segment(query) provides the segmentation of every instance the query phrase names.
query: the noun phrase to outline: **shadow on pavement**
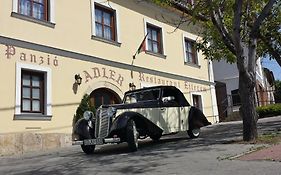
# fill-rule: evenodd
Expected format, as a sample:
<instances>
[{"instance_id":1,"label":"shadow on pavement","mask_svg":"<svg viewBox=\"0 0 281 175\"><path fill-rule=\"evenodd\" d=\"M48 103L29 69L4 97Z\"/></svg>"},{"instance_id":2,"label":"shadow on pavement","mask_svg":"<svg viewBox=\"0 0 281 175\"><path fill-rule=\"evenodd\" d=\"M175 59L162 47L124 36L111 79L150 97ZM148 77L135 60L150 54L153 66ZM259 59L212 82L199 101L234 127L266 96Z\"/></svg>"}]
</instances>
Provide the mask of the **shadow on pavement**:
<instances>
[{"instance_id":1,"label":"shadow on pavement","mask_svg":"<svg viewBox=\"0 0 281 175\"><path fill-rule=\"evenodd\" d=\"M73 174L77 175L84 174L96 174L104 172L109 172L113 170L112 174L118 173L121 174L142 174L152 172L150 171L157 172L158 168L169 164L169 161L165 161L165 159L181 158L185 160L184 153L191 153L195 151L200 151L207 154L210 151L218 151L223 148L214 147L211 145L222 144L229 144L236 140L242 139L242 122L234 122L236 123L216 124L202 128L202 133L199 139L192 139L188 138L187 133L183 132L173 135L163 137L157 142L147 139L140 141L138 152L127 152L127 144L123 143L118 145L106 145L98 148L94 155L87 155L82 152L81 149L74 149L74 152L58 153L55 155L46 155L44 159L41 157L35 157L28 160L32 167L25 167L21 168L20 163L26 160L18 160L8 163L12 167L18 172L13 174L29 175L34 174L46 175L55 174ZM274 121L270 122L258 123L259 132L262 133L281 130L281 121ZM41 165L43 162L44 166Z\"/></svg>"}]
</instances>

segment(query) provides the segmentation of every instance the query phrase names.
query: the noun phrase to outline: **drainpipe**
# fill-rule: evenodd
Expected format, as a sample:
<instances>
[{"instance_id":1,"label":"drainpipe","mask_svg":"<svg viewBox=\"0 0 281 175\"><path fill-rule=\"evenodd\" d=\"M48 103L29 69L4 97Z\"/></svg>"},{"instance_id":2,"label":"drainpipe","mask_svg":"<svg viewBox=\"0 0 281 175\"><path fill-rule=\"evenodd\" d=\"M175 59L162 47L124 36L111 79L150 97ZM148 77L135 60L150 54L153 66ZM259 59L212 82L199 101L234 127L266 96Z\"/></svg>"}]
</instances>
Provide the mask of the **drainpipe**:
<instances>
[{"instance_id":1,"label":"drainpipe","mask_svg":"<svg viewBox=\"0 0 281 175\"><path fill-rule=\"evenodd\" d=\"M214 120L215 123L218 123L219 121L218 110L217 105L217 101L216 96L215 87L214 85L210 85L211 97L212 108ZM214 77L213 70L212 61L210 60L208 60L208 67L209 81L214 83Z\"/></svg>"}]
</instances>

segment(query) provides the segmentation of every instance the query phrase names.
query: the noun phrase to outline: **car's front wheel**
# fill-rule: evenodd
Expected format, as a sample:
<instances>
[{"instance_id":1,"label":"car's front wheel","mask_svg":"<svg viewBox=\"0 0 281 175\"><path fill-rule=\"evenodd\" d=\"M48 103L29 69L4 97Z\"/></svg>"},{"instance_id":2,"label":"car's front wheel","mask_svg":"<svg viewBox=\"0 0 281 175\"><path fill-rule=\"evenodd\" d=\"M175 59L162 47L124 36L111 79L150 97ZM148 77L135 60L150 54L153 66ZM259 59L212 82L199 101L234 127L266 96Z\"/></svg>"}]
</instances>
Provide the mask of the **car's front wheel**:
<instances>
[{"instance_id":1,"label":"car's front wheel","mask_svg":"<svg viewBox=\"0 0 281 175\"><path fill-rule=\"evenodd\" d=\"M126 131L127 129L127 141L129 149L129 150L133 152L133 151L137 151L138 147L138 138L139 134L137 130L136 125L134 121L135 120L129 120L127 126Z\"/></svg>"},{"instance_id":2,"label":"car's front wheel","mask_svg":"<svg viewBox=\"0 0 281 175\"><path fill-rule=\"evenodd\" d=\"M89 154L93 154L95 149L95 145L81 145L81 147L84 153Z\"/></svg>"},{"instance_id":3,"label":"car's front wheel","mask_svg":"<svg viewBox=\"0 0 281 175\"><path fill-rule=\"evenodd\" d=\"M188 134L190 138L198 138L200 134L200 128L192 128L186 132L188 133Z\"/></svg>"}]
</instances>

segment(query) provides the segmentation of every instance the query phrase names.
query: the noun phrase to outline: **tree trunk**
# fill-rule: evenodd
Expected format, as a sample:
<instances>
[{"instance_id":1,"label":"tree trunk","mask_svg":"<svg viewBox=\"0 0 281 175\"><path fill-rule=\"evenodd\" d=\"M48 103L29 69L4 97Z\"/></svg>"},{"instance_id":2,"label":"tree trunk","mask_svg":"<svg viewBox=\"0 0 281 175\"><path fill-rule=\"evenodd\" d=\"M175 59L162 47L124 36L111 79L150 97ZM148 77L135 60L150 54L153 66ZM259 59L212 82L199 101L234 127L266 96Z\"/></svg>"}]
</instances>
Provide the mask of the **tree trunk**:
<instances>
[{"instance_id":1,"label":"tree trunk","mask_svg":"<svg viewBox=\"0 0 281 175\"><path fill-rule=\"evenodd\" d=\"M256 98L255 94L256 76L256 46L257 40L251 38L248 47L247 46L242 44L241 47L241 52L240 56L237 61L237 65L239 72L239 93L241 101L240 114L243 120L243 140L246 141L254 141L256 140L258 136L257 129L257 122L258 118L256 110Z\"/></svg>"},{"instance_id":2,"label":"tree trunk","mask_svg":"<svg viewBox=\"0 0 281 175\"><path fill-rule=\"evenodd\" d=\"M241 101L240 114L243 120L243 140L246 141L254 141L258 137L257 128L257 116L256 107L255 90L254 92L255 84L256 79L251 78L244 73L240 72L239 73L239 92Z\"/></svg>"}]
</instances>

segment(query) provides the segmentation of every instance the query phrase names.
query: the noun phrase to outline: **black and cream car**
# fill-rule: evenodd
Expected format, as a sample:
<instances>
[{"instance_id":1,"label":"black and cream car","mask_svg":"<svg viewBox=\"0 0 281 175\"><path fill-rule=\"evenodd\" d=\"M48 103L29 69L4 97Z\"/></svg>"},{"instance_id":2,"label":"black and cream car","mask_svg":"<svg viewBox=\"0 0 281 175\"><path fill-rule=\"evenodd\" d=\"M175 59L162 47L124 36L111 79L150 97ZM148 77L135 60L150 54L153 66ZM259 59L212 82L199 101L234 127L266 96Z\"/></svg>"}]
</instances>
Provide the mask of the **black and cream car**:
<instances>
[{"instance_id":1,"label":"black and cream car","mask_svg":"<svg viewBox=\"0 0 281 175\"><path fill-rule=\"evenodd\" d=\"M83 118L77 121L73 129L73 145L81 145L82 150L89 155L95 151L95 145L101 145L109 143L116 143L127 142L130 151L136 151L138 148L138 139L147 137L147 136L156 141L163 135L174 133L181 131L187 131L190 138L196 138L199 136L201 127L211 124L200 110L190 105L180 90L173 86L155 86L126 92L122 104L108 105L103 105L96 110L96 115L89 111L86 111Z\"/></svg>"}]
</instances>

